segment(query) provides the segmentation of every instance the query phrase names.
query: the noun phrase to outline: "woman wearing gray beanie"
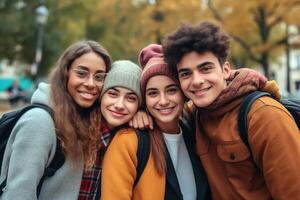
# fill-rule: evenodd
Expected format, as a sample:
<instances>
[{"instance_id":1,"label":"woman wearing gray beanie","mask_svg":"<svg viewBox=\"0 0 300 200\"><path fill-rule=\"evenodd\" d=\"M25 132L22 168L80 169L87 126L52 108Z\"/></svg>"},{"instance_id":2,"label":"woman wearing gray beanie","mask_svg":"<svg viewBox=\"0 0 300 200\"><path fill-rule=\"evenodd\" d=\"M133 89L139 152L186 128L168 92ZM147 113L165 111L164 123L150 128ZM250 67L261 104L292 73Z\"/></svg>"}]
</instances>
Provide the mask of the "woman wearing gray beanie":
<instances>
[{"instance_id":1,"label":"woman wearing gray beanie","mask_svg":"<svg viewBox=\"0 0 300 200\"><path fill-rule=\"evenodd\" d=\"M91 170L90 169L86 169L83 176L81 185L80 194L78 200L93 199L99 199L101 195L100 192L100 181L102 164L102 160L111 139L115 134L116 131L127 124L136 114L141 104L140 83L141 68L133 62L125 60L114 61L109 72L107 73L100 96L101 126L101 139L100 141L101 145L98 151L96 160ZM145 118L145 112L139 112L139 116Z\"/></svg>"},{"instance_id":2,"label":"woman wearing gray beanie","mask_svg":"<svg viewBox=\"0 0 300 200\"><path fill-rule=\"evenodd\" d=\"M140 76L142 71L140 67L132 62L127 60L118 60L120 61L115 61L112 65L111 71L107 74L102 91L100 96L101 102L101 113L103 118L111 130L124 124L125 124L131 120L138 110L140 103L141 105L140 80Z\"/></svg>"}]
</instances>

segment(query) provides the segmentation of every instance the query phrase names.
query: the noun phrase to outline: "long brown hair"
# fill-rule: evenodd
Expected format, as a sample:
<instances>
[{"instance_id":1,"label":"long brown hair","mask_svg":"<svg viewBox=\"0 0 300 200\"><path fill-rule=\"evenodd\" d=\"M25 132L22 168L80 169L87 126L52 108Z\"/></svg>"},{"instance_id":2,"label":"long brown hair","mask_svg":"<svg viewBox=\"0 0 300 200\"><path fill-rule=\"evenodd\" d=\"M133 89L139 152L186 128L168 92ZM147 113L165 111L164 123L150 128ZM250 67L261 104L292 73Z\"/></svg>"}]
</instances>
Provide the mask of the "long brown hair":
<instances>
[{"instance_id":1,"label":"long brown hair","mask_svg":"<svg viewBox=\"0 0 300 200\"><path fill-rule=\"evenodd\" d=\"M157 172L161 175L163 175L166 171L167 168L166 163L166 149L162 132L159 129L156 125L155 126L154 130L149 133L150 135L151 151L153 155L154 162Z\"/></svg>"},{"instance_id":2,"label":"long brown hair","mask_svg":"<svg viewBox=\"0 0 300 200\"><path fill-rule=\"evenodd\" d=\"M56 129L56 133L61 142L61 145L65 154L69 156L73 160L77 159L80 152L78 145L81 145L84 157L84 162L86 167L90 167L96 158L97 149L99 148L99 143L101 135L100 129L101 117L99 101L95 101L91 107L87 109L80 108L75 102L68 92L67 86L69 78L68 74L70 67L75 60L86 53L93 52L99 55L104 61L106 65L106 73L111 68L111 59L107 50L98 43L94 41L81 41L76 43L75 43L66 49L59 59L55 67L50 75L51 95L54 113L54 118Z\"/></svg>"}]
</instances>

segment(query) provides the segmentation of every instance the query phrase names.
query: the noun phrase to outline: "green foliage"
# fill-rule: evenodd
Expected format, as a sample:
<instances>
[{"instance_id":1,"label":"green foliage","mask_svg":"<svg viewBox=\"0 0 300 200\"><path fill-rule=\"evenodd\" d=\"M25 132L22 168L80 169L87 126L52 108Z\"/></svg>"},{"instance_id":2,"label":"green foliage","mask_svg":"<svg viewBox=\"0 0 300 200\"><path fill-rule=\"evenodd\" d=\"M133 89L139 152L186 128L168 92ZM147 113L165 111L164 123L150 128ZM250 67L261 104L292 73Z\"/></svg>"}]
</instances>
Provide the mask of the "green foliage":
<instances>
[{"instance_id":1,"label":"green foliage","mask_svg":"<svg viewBox=\"0 0 300 200\"><path fill-rule=\"evenodd\" d=\"M283 52L286 47L286 41L296 37L295 36L299 34L287 35L285 32L285 28L287 24L297 26L299 23L299 19L295 13L299 13L300 9L300 1L296 0L275 0L269 1L253 0L246 3L242 1L230 0L208 0L207 8L208 13L219 22L222 26L232 37L235 43L235 47L233 55L234 58L246 56L247 60L254 62L262 66L267 77L269 74L270 63L276 59ZM241 50L241 54L239 54L236 45L239 45Z\"/></svg>"},{"instance_id":2,"label":"green foliage","mask_svg":"<svg viewBox=\"0 0 300 200\"><path fill-rule=\"evenodd\" d=\"M283 45L284 33L281 27L283 23L293 24L299 27L299 8L296 0L281 0L265 1L255 0L251 1L221 0L208 0L208 6L198 0L156 0L156 4L150 4L148 0L59 0L45 0L49 12L48 23L44 26L43 49L43 57L40 70L41 74L46 74L56 61L65 48L75 41L86 39L96 40L109 50L114 60L119 59L130 59L136 62L140 50L150 43L161 42L165 35L175 30L181 21L194 24L205 19L214 19L232 36L233 40L231 48L230 57L235 66L252 66L258 63L263 64L261 60L264 53L268 53L267 62L271 61L281 53ZM18 6L22 0L5 0L4 6L0 3L0 59L6 58L11 61L18 60L29 64L33 63L34 59L37 40L37 27L35 10L39 2L35 0L23 0L23 6ZM260 8L267 14L265 18L261 17ZM263 39L262 34L266 34L267 38ZM269 32L264 32L266 27Z\"/></svg>"}]
</instances>

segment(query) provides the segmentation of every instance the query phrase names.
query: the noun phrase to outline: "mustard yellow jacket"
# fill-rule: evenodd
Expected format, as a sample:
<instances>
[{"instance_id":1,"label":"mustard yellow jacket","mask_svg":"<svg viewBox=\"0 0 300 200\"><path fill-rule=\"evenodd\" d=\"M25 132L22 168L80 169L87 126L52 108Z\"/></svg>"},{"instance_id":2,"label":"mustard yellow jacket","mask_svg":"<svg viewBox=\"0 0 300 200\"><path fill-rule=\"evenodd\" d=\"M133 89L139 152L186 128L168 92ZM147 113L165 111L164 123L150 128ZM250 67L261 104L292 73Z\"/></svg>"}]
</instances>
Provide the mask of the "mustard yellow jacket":
<instances>
[{"instance_id":1,"label":"mustard yellow jacket","mask_svg":"<svg viewBox=\"0 0 300 200\"><path fill-rule=\"evenodd\" d=\"M136 186L134 188L134 183L136 175L137 162L137 149L138 143L137 136L134 129L129 128L120 130L114 137L106 152L103 162L101 193L101 200L127 200L131 199L136 200L159 200L168 199L172 200L177 199L182 199L182 196L173 166L169 155L167 155L167 174L159 175L155 167L152 153L151 153L145 168ZM195 138L188 137L183 128L183 134L194 172L197 192L197 200L203 200L210 199L210 193L207 180L206 175L198 157L195 152Z\"/></svg>"}]
</instances>

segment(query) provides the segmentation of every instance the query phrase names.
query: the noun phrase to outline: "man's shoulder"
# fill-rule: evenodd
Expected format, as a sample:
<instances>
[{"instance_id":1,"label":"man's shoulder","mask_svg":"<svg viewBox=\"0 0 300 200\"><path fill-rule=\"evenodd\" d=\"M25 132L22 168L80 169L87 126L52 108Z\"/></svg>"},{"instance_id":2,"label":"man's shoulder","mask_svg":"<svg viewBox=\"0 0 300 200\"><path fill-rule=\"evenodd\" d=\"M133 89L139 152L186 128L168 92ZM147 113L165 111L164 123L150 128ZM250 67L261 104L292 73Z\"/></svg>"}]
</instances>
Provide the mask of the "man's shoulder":
<instances>
[{"instance_id":1,"label":"man's shoulder","mask_svg":"<svg viewBox=\"0 0 300 200\"><path fill-rule=\"evenodd\" d=\"M259 110L262 109L265 111L263 112L269 112L273 113L275 110L287 113L290 115L286 108L278 101L270 97L264 96L256 100L251 107L250 112L250 114Z\"/></svg>"}]
</instances>

